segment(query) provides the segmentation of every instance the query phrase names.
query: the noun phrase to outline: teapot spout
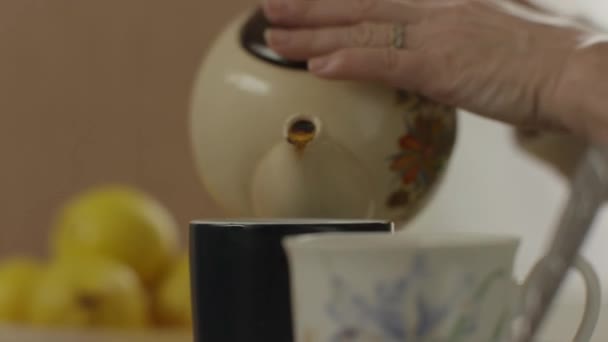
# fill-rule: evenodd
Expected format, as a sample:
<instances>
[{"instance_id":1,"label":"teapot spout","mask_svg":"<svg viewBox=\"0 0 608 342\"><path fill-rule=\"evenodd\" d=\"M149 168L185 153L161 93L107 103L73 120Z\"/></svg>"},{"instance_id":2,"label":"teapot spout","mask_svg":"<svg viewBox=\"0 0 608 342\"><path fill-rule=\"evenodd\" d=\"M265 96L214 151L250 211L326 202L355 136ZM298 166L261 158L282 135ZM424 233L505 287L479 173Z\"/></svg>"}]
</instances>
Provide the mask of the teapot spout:
<instances>
[{"instance_id":1,"label":"teapot spout","mask_svg":"<svg viewBox=\"0 0 608 342\"><path fill-rule=\"evenodd\" d=\"M321 125L319 119L304 117L295 117L287 122L284 134L287 141L289 143L299 150L303 150L308 145L314 141L320 134Z\"/></svg>"},{"instance_id":2,"label":"teapot spout","mask_svg":"<svg viewBox=\"0 0 608 342\"><path fill-rule=\"evenodd\" d=\"M286 139L275 144L259 161L251 182L251 198L254 214L259 217L340 218L371 218L374 214L374 197L369 174L363 165L352 153L335 142L325 134L321 135L319 120L296 118L286 126L285 135Z\"/></svg>"}]
</instances>

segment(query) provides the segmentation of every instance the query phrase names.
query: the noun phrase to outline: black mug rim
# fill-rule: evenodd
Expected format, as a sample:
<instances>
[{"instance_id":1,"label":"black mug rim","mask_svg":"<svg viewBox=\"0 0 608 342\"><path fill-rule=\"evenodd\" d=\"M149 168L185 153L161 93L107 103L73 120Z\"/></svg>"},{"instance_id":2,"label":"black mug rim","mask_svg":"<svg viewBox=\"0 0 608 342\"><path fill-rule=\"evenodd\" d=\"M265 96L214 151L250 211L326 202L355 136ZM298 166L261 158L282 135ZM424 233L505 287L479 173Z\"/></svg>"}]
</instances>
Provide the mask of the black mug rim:
<instances>
[{"instance_id":1,"label":"black mug rim","mask_svg":"<svg viewBox=\"0 0 608 342\"><path fill-rule=\"evenodd\" d=\"M198 219L189 221L191 225L242 225L305 225L334 224L391 224L392 222L388 220L378 219L354 219L332 218L212 218L210 219Z\"/></svg>"},{"instance_id":2,"label":"black mug rim","mask_svg":"<svg viewBox=\"0 0 608 342\"><path fill-rule=\"evenodd\" d=\"M192 220L190 223L190 229L211 229L216 228L236 230L269 229L278 228L282 229L313 228L311 227L327 228L343 226L349 226L353 227L362 226L379 226L388 226L390 232L395 232L395 223L389 220L363 219L338 219L330 218L326 219L320 218L296 218L282 219L278 218L274 219L260 218L224 218L220 219L212 219Z\"/></svg>"}]
</instances>

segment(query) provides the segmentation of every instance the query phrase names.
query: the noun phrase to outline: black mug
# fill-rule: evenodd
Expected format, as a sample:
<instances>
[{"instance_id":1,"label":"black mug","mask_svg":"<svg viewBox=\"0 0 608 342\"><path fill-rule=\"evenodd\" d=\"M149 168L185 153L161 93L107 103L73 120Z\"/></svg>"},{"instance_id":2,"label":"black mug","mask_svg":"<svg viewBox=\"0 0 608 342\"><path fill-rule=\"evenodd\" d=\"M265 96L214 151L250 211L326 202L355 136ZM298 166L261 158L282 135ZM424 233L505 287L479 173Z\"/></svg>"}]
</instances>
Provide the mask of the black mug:
<instances>
[{"instance_id":1,"label":"black mug","mask_svg":"<svg viewBox=\"0 0 608 342\"><path fill-rule=\"evenodd\" d=\"M394 232L394 227L391 222L367 220L286 220L212 221L193 221L190 225L190 259L194 338L195 342L293 342L289 275L287 259L281 243L285 236L297 234L331 232Z\"/></svg>"}]
</instances>

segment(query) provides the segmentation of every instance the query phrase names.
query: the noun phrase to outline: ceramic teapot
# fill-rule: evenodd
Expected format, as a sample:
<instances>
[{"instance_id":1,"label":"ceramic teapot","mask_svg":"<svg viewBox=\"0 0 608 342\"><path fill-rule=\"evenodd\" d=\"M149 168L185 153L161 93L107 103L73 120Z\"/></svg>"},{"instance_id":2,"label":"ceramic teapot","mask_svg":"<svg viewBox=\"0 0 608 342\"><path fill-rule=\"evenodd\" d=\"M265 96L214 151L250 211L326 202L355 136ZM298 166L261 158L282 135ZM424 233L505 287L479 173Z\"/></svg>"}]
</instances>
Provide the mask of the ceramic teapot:
<instances>
[{"instance_id":1,"label":"ceramic teapot","mask_svg":"<svg viewBox=\"0 0 608 342\"><path fill-rule=\"evenodd\" d=\"M276 218L375 218L402 221L412 216L427 200L444 172L455 142L457 122L455 109L428 100L420 96L372 83L323 80L307 72L305 62L284 59L266 46L263 35L269 24L259 8L239 16L230 23L214 42L198 72L192 94L191 115L191 139L196 167L207 192L230 216Z\"/></svg>"}]
</instances>

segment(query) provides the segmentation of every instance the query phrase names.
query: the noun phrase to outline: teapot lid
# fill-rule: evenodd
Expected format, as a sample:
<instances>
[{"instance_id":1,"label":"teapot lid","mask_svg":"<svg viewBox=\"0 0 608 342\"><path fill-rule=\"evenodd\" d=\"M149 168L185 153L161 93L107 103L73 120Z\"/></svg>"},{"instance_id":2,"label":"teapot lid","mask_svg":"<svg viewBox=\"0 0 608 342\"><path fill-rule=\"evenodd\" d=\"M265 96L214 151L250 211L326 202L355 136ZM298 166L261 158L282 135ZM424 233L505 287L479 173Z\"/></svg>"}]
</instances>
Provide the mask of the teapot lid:
<instances>
[{"instance_id":1,"label":"teapot lid","mask_svg":"<svg viewBox=\"0 0 608 342\"><path fill-rule=\"evenodd\" d=\"M270 63L280 66L294 69L307 70L307 63L304 61L296 61L285 59L276 53L266 45L264 34L265 30L271 26L270 22L266 18L262 10L258 9L253 14L245 23L241 29L241 43L244 49L255 57Z\"/></svg>"}]
</instances>

